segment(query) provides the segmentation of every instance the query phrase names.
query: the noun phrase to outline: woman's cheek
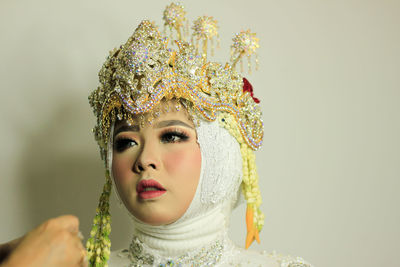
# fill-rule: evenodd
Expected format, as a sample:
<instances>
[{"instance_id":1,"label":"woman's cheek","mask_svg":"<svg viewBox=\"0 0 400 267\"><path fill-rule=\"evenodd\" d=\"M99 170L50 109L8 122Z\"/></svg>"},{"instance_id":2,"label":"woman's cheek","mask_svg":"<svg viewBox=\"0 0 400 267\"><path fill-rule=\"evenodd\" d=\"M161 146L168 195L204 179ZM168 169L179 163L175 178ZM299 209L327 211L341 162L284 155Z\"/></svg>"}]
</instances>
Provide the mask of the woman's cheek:
<instances>
[{"instance_id":1,"label":"woman's cheek","mask_svg":"<svg viewBox=\"0 0 400 267\"><path fill-rule=\"evenodd\" d=\"M167 153L164 156L165 167L169 173L177 173L181 174L186 173L189 171L194 171L200 168L201 159L200 149L197 144L192 147L184 147L181 149Z\"/></svg>"},{"instance_id":2,"label":"woman's cheek","mask_svg":"<svg viewBox=\"0 0 400 267\"><path fill-rule=\"evenodd\" d=\"M129 160L121 155L119 155L113 157L112 170L113 176L116 182L120 183L124 183L127 182L130 176L128 175L131 171L131 164Z\"/></svg>"}]
</instances>

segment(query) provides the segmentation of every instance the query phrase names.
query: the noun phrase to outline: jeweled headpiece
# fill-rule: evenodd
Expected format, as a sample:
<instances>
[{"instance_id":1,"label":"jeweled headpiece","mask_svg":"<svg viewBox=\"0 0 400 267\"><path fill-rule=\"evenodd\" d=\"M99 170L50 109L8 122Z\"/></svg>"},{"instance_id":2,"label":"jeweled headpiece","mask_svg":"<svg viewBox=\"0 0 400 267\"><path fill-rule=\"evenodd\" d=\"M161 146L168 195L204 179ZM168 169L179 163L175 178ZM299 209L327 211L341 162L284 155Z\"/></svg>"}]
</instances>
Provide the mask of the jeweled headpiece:
<instances>
[{"instance_id":1,"label":"jeweled headpiece","mask_svg":"<svg viewBox=\"0 0 400 267\"><path fill-rule=\"evenodd\" d=\"M243 161L243 182L242 187L248 206L246 218L248 232L246 247L255 239L259 240L258 234L263 224L263 215L259 209L261 199L258 187L253 150L257 149L262 145L263 125L258 99L254 98L250 83L235 70L236 64L247 56L250 67L250 58L258 47L258 38L248 30L235 35L231 49L231 62L223 65L219 63L206 61L209 47L213 48L213 38L218 38L218 28L217 21L211 17L204 16L199 18L194 22L192 39L195 45L185 41L187 34L185 12L182 5L170 4L164 12L164 26L176 33L175 48L169 46L170 40L161 34L156 26L147 20L141 22L133 34L125 44L111 51L99 73L100 86L90 94L89 101L97 118L97 123L94 129L95 137L100 147L102 158L106 160L111 125L117 120L133 120L134 116L142 114L153 114L147 117L149 124L153 120L160 102L166 100L177 100L184 104L194 120L201 119L213 122L221 113L227 119L224 125L240 143ZM109 246L100 244L108 242L108 238L99 234L103 228L108 229L110 215L108 211L108 197L111 185L108 169L107 172L107 182L99 206L88 246L90 263L106 262L109 252Z\"/></svg>"}]
</instances>

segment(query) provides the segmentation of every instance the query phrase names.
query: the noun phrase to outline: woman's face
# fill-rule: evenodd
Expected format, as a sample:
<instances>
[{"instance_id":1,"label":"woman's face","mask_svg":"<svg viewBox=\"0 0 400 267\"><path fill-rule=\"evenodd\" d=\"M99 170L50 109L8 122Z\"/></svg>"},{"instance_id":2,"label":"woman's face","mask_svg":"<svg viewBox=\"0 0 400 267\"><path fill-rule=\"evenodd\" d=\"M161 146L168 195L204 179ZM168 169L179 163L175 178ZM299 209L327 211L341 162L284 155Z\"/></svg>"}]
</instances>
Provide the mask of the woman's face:
<instances>
[{"instance_id":1,"label":"woman's face","mask_svg":"<svg viewBox=\"0 0 400 267\"><path fill-rule=\"evenodd\" d=\"M172 111L161 115L151 124L145 122L142 128L137 120L131 127L124 121L117 123L114 132L112 172L119 195L127 208L135 217L143 222L153 225L161 225L173 223L183 215L189 206L195 194L200 175L201 161L201 155L199 146L197 142L195 127L184 109L179 111Z\"/></svg>"}]
</instances>

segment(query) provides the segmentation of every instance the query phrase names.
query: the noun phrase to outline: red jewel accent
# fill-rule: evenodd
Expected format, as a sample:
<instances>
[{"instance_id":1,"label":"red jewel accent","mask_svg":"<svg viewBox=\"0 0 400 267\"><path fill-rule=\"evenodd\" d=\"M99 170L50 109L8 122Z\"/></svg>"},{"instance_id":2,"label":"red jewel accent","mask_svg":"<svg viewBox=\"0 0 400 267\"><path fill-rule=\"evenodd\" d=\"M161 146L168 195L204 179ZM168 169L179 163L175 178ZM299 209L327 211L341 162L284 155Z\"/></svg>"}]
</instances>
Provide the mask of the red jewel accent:
<instances>
[{"instance_id":1,"label":"red jewel accent","mask_svg":"<svg viewBox=\"0 0 400 267\"><path fill-rule=\"evenodd\" d=\"M255 102L256 103L260 103L260 100L257 98L253 96L253 88L249 81L245 78L243 76L243 92L250 92L251 97L252 97Z\"/></svg>"}]
</instances>

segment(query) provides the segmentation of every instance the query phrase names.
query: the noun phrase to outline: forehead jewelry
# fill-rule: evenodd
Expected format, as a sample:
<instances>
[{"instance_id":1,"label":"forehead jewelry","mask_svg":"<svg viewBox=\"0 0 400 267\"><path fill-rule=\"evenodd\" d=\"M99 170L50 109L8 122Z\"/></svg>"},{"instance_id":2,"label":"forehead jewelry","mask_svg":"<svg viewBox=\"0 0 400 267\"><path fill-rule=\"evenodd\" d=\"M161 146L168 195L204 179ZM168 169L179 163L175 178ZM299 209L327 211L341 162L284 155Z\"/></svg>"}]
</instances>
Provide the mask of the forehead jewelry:
<instances>
[{"instance_id":1,"label":"forehead jewelry","mask_svg":"<svg viewBox=\"0 0 400 267\"><path fill-rule=\"evenodd\" d=\"M254 54L257 69L258 61L256 51L259 46L259 39L249 30L238 32L233 38L230 61L224 64L207 60L209 50L213 51L215 42L219 43L218 22L211 16L202 16L195 20L192 27L193 33L189 39L189 25L183 5L171 3L163 12L164 32L169 28L169 38L160 33L156 25L148 20L142 21L127 42L111 51L99 73L99 86L89 95L89 102L98 120L93 131L100 148L101 155L107 166L106 159L111 126L118 120L133 122L137 115L142 116L141 123L146 120L150 124L165 108L166 113L170 109L171 105L160 105L164 100L166 104L172 100L174 110L180 110L183 105L194 121L200 119L211 121L218 119L222 127L226 128L236 139L240 145L243 162L243 177L242 190L247 201L246 221L247 227L246 249L255 240L259 241L259 232L263 227L264 216L260 210L261 198L259 190L254 151L261 147L263 136L263 123L258 99L254 97L252 85L235 69L237 64L241 64L246 57L250 71ZM109 170L106 170L106 182L87 245L89 262L96 266L104 266L108 260L110 248L109 234L111 230L109 208L108 202L111 186Z\"/></svg>"}]
</instances>

